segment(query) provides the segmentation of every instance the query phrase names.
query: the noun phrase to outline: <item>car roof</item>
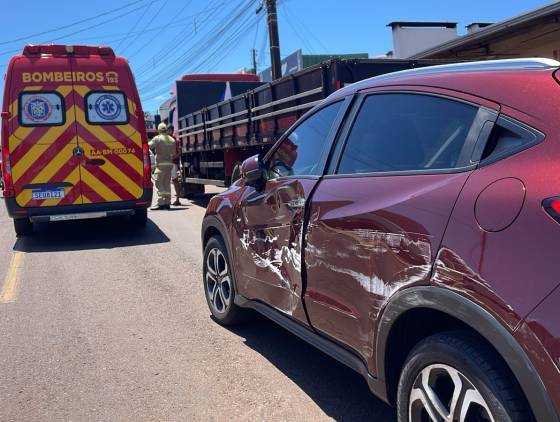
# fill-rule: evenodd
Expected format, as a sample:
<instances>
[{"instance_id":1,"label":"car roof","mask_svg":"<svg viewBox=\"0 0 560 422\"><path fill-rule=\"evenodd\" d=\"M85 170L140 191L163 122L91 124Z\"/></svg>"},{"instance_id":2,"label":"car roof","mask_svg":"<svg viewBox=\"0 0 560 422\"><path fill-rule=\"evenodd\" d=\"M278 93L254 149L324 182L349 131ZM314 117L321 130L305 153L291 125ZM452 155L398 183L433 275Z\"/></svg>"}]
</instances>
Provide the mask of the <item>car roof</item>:
<instances>
[{"instance_id":1,"label":"car roof","mask_svg":"<svg viewBox=\"0 0 560 422\"><path fill-rule=\"evenodd\" d=\"M542 58L521 58L519 59L511 59L465 62L450 64L431 66L394 72L366 79L347 86L337 91L330 96L331 99L343 97L366 89L389 85L407 85L412 84L429 85L428 81L432 82L436 79L444 79L448 81L459 80L467 75L476 75L479 77L485 74L493 74L495 78L499 73L509 73L507 74L532 72L546 70L554 70L560 67L560 62L552 59Z\"/></svg>"}]
</instances>

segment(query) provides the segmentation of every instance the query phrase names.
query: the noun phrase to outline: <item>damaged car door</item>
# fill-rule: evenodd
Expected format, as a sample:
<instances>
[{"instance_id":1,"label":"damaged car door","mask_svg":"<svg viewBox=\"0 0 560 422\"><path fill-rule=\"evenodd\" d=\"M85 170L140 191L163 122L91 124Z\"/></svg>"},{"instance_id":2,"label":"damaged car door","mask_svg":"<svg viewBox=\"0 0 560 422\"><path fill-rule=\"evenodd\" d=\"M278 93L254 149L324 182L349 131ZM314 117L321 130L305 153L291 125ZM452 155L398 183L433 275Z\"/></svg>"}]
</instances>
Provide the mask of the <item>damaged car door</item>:
<instances>
[{"instance_id":1,"label":"damaged car door","mask_svg":"<svg viewBox=\"0 0 560 422\"><path fill-rule=\"evenodd\" d=\"M384 304L401 288L428 282L441 240L457 196L474 167L469 160L482 127L487 120L495 120L496 113L471 103L447 97L409 92L361 95L356 108L353 125L347 124L340 139L339 156L317 188L311 200L305 257L307 280L305 299L311 325L323 333L351 347L369 361L373 353L375 322Z\"/></svg>"},{"instance_id":2,"label":"damaged car door","mask_svg":"<svg viewBox=\"0 0 560 422\"><path fill-rule=\"evenodd\" d=\"M237 282L239 291L244 297L260 299L278 310L300 319L306 320L301 304L302 287L301 270L301 251L305 206L310 195L323 173L327 153L330 147L334 129L338 126L341 114L346 102L338 101L323 107L304 119L281 140L263 160L268 176L263 186L247 186L239 203L236 212L237 231L240 242L236 255L240 275Z\"/></svg>"}]
</instances>

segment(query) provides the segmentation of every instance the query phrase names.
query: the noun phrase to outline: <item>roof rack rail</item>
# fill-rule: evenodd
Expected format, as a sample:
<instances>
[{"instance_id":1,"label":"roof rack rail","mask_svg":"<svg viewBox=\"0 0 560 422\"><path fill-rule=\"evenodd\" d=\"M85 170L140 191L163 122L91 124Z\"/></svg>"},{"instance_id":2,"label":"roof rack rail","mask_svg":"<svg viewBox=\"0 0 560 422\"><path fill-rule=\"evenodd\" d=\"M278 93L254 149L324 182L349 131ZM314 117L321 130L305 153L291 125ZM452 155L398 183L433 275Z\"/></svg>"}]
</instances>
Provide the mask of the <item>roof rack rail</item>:
<instances>
[{"instance_id":1,"label":"roof rack rail","mask_svg":"<svg viewBox=\"0 0 560 422\"><path fill-rule=\"evenodd\" d=\"M354 83L339 90L336 95L346 95L346 92L354 91L358 91L367 87L374 81L384 81L408 76L425 75L444 73L483 71L524 70L522 69L547 69L560 67L560 62L552 59L542 58L517 58L515 59L507 59L465 62L437 65L398 71L377 76Z\"/></svg>"},{"instance_id":2,"label":"roof rack rail","mask_svg":"<svg viewBox=\"0 0 560 422\"><path fill-rule=\"evenodd\" d=\"M560 62L552 59L544 58L517 58L515 59L508 59L480 61L466 62L438 65L400 71L387 74L376 77L376 79L388 79L408 75L420 75L447 72L480 71L490 71L534 69L542 69L560 67Z\"/></svg>"}]
</instances>

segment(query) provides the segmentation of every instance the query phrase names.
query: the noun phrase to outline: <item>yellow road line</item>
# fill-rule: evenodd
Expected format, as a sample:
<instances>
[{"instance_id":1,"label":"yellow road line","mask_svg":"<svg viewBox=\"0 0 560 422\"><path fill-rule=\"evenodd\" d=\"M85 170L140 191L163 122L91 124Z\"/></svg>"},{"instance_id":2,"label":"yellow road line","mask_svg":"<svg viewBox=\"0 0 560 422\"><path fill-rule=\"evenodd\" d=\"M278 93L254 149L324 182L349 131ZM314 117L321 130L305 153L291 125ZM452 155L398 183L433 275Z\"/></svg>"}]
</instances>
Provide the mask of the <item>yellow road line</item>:
<instances>
[{"instance_id":1,"label":"yellow road line","mask_svg":"<svg viewBox=\"0 0 560 422\"><path fill-rule=\"evenodd\" d=\"M2 289L0 293L0 303L10 303L15 302L17 294L18 285L19 281L19 274L20 270L23 266L24 254L23 252L15 252L12 257L8 271Z\"/></svg>"}]
</instances>

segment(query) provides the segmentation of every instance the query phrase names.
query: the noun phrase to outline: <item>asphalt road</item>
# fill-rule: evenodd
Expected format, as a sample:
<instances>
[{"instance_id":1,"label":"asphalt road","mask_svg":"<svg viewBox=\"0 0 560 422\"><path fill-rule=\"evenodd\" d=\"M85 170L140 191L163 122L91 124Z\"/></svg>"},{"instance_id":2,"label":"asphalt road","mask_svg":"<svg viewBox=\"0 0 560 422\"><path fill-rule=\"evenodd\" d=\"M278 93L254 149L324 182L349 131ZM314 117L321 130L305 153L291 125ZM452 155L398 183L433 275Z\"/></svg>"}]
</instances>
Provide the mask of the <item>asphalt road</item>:
<instances>
[{"instance_id":1,"label":"asphalt road","mask_svg":"<svg viewBox=\"0 0 560 422\"><path fill-rule=\"evenodd\" d=\"M0 205L0 375L0 421L161 421L302 420L395 421L394 411L372 396L361 377L264 318L233 329L222 328L211 320L202 289L199 229L209 195L193 203L183 199L185 206L171 211L151 212L148 227L143 231L134 231L125 219L65 222L39 226L36 235L17 239L4 207Z\"/></svg>"}]
</instances>

